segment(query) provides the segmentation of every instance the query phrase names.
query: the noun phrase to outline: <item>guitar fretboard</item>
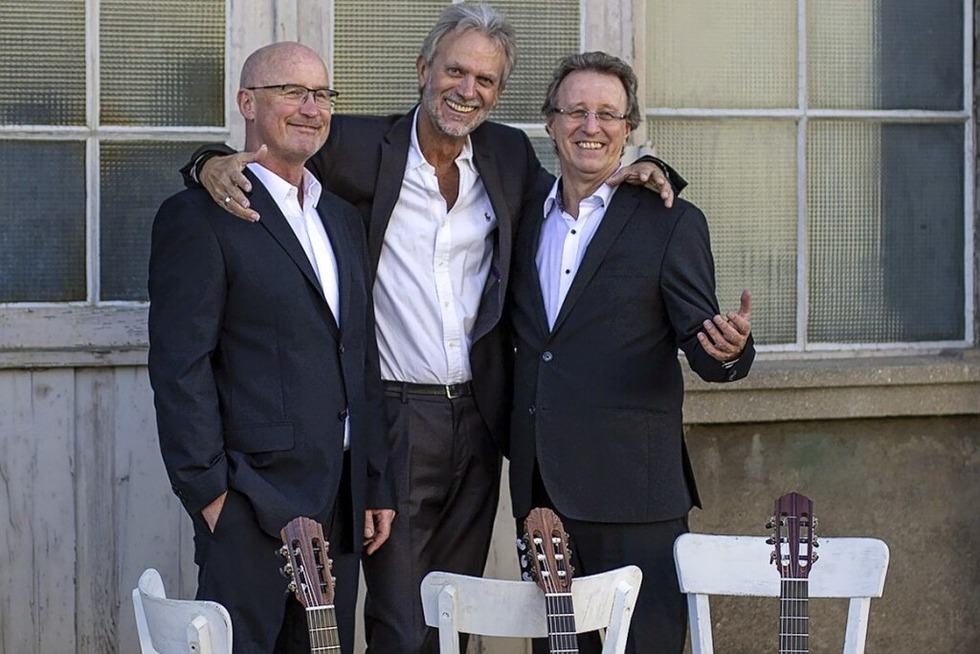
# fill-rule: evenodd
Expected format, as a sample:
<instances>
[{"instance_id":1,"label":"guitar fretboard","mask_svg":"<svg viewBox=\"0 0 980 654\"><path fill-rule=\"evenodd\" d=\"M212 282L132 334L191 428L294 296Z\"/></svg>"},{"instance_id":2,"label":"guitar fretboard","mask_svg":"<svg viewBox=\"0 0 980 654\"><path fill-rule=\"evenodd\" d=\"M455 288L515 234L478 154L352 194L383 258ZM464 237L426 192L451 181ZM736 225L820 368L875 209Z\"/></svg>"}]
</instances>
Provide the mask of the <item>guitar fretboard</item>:
<instances>
[{"instance_id":1,"label":"guitar fretboard","mask_svg":"<svg viewBox=\"0 0 980 654\"><path fill-rule=\"evenodd\" d=\"M306 608L311 647L311 654L328 654L341 652L335 611L333 606Z\"/></svg>"},{"instance_id":2,"label":"guitar fretboard","mask_svg":"<svg viewBox=\"0 0 980 654\"><path fill-rule=\"evenodd\" d=\"M547 593L545 597L548 628L549 654L579 654L578 644L571 593Z\"/></svg>"},{"instance_id":3,"label":"guitar fretboard","mask_svg":"<svg viewBox=\"0 0 980 654\"><path fill-rule=\"evenodd\" d=\"M781 583L780 608L779 654L805 654L809 653L808 640L808 579L782 578Z\"/></svg>"}]
</instances>

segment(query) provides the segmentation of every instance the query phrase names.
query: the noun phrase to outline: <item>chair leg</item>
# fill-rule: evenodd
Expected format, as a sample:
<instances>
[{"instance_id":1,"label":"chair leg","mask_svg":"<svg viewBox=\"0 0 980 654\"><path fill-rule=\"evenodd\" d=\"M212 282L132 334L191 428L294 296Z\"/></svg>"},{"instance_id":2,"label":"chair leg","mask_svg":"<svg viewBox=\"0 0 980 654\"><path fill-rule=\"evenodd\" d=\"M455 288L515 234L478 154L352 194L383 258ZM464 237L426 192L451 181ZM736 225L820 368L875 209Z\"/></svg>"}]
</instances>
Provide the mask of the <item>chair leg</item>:
<instances>
[{"instance_id":1,"label":"chair leg","mask_svg":"<svg viewBox=\"0 0 980 654\"><path fill-rule=\"evenodd\" d=\"M691 648L692 654L713 654L713 641L712 637L709 599L707 595L693 594L688 594L689 619L691 639Z\"/></svg>"},{"instance_id":2,"label":"chair leg","mask_svg":"<svg viewBox=\"0 0 980 654\"><path fill-rule=\"evenodd\" d=\"M459 645L459 636L456 625L455 615L456 611L455 602L455 590L450 586L445 586L439 595L439 641L441 654L460 654Z\"/></svg>"}]
</instances>

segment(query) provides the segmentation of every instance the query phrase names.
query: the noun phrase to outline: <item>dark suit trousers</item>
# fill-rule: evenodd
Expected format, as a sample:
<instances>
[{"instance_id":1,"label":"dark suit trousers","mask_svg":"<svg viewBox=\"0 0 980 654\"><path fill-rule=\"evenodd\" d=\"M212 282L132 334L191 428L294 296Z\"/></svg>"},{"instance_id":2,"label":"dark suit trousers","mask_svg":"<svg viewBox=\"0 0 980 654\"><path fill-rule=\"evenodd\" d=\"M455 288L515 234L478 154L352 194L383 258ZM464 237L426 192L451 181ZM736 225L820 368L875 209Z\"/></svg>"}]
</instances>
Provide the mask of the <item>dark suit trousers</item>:
<instances>
[{"instance_id":1,"label":"dark suit trousers","mask_svg":"<svg viewBox=\"0 0 980 654\"><path fill-rule=\"evenodd\" d=\"M676 537L688 531L687 516L673 520L648 523L599 523L575 520L563 515L553 505L545 490L535 465L533 498L535 506L551 508L558 514L569 537L574 577L590 575L629 565L636 565L642 570L643 577L632 619L626 654L683 654L687 631L687 598L680 592L673 557L673 544ZM600 654L602 647L598 635L593 633L579 635L579 654ZM548 647L546 639L535 639L533 650L536 654L547 654ZM519 535L523 535L523 519L518 526Z\"/></svg>"},{"instance_id":2,"label":"dark suit trousers","mask_svg":"<svg viewBox=\"0 0 980 654\"><path fill-rule=\"evenodd\" d=\"M228 610L232 621L234 654L310 654L309 632L304 608L287 589L288 580L279 572L286 562L279 553L282 542L259 529L254 512L247 498L230 489L213 534L199 515L193 520L195 529L195 562L199 565L197 598L218 601ZM332 573L336 579L335 608L343 654L353 654L359 558L351 549L351 521L340 517L350 515L349 465L346 461L338 504L337 519L324 527L330 546L329 556L333 560Z\"/></svg>"},{"instance_id":3,"label":"dark suit trousers","mask_svg":"<svg viewBox=\"0 0 980 654\"><path fill-rule=\"evenodd\" d=\"M471 397L450 398L409 394L386 390L387 409L391 424L389 454L399 503L390 538L376 553L363 559L367 592L365 608L365 628L369 654L438 654L437 630L426 628L420 600L420 581L429 571L438 570L481 576L486 562L499 491L501 457Z\"/></svg>"}]
</instances>

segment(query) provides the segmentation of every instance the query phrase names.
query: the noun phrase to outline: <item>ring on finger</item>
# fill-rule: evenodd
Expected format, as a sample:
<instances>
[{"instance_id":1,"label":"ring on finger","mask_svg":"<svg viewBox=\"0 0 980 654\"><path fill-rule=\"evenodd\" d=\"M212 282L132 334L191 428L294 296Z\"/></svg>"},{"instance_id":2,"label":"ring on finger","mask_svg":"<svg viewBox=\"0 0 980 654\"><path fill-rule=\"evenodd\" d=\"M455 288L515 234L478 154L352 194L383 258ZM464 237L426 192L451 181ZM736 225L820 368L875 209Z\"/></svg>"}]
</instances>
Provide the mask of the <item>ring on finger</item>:
<instances>
[{"instance_id":1,"label":"ring on finger","mask_svg":"<svg viewBox=\"0 0 980 654\"><path fill-rule=\"evenodd\" d=\"M223 200L223 204L228 205L232 199L231 196L226 196Z\"/></svg>"}]
</instances>

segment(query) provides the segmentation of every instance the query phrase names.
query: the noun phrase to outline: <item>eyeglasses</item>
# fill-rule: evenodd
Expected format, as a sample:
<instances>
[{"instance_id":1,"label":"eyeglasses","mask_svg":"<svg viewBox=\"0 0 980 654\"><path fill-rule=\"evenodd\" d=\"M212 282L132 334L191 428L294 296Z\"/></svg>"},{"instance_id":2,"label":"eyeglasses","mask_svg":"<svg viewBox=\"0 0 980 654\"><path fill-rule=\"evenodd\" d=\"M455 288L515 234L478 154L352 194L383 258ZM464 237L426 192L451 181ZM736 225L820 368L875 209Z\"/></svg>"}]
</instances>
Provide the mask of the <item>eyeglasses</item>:
<instances>
[{"instance_id":1,"label":"eyeglasses","mask_svg":"<svg viewBox=\"0 0 980 654\"><path fill-rule=\"evenodd\" d=\"M625 114L618 114L607 110L595 111L591 111L583 109L566 109L555 107L553 111L569 120L577 122L586 122L591 114L601 123L611 123L615 121L621 121L626 119Z\"/></svg>"},{"instance_id":2,"label":"eyeglasses","mask_svg":"<svg viewBox=\"0 0 980 654\"><path fill-rule=\"evenodd\" d=\"M331 110L335 107L336 99L340 94L331 88L319 88L315 89L295 84L274 85L245 87L249 90L275 90L286 104L301 106L306 102L311 93L317 108Z\"/></svg>"}]
</instances>

